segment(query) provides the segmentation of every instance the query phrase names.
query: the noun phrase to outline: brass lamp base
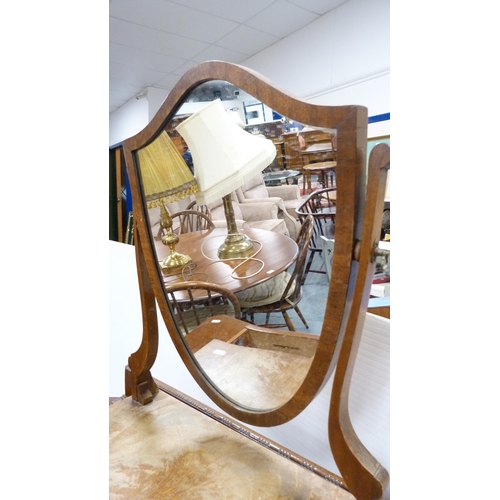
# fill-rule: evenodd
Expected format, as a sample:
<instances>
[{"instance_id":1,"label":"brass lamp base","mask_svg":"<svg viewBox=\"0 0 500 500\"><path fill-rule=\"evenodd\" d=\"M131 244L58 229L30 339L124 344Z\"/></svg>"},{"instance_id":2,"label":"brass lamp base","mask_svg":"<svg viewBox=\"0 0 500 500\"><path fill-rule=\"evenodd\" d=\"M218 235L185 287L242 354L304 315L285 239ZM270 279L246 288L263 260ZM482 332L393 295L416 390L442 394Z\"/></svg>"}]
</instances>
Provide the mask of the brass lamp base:
<instances>
[{"instance_id":1,"label":"brass lamp base","mask_svg":"<svg viewBox=\"0 0 500 500\"><path fill-rule=\"evenodd\" d=\"M164 274L177 274L182 272L184 266L191 263L192 261L191 257L179 253L175 250L175 246L179 241L179 237L172 230L172 220L170 215L163 205L161 207L161 217L160 224L162 228L166 230L166 234L161 239L163 244L169 247L170 251L170 255L159 264Z\"/></svg>"},{"instance_id":2,"label":"brass lamp base","mask_svg":"<svg viewBox=\"0 0 500 500\"><path fill-rule=\"evenodd\" d=\"M223 244L218 248L218 257L221 259L225 259L244 258L256 253L253 244L247 236L242 234L233 234L227 236Z\"/></svg>"},{"instance_id":3,"label":"brass lamp base","mask_svg":"<svg viewBox=\"0 0 500 500\"><path fill-rule=\"evenodd\" d=\"M193 261L189 256L178 253L174 251L174 253L171 253L166 259L162 261L160 265L164 274L176 274L181 273L185 265L189 264Z\"/></svg>"},{"instance_id":4,"label":"brass lamp base","mask_svg":"<svg viewBox=\"0 0 500 500\"><path fill-rule=\"evenodd\" d=\"M234 211L230 194L223 196L223 203L228 230L228 235L223 243L218 250L218 255L219 259L226 259L245 258L255 253L254 247L250 239L246 235L239 233L236 223Z\"/></svg>"}]
</instances>

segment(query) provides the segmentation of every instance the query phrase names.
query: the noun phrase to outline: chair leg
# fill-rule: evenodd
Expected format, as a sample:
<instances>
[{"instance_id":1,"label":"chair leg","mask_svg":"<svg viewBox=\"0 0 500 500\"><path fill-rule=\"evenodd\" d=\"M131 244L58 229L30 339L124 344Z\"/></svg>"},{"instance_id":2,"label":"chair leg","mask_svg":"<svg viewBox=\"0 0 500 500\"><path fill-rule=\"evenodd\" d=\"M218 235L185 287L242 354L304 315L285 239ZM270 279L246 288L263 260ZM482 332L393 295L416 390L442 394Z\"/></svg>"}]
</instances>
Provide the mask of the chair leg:
<instances>
[{"instance_id":1,"label":"chair leg","mask_svg":"<svg viewBox=\"0 0 500 500\"><path fill-rule=\"evenodd\" d=\"M306 327L306 328L310 328L309 327L305 319L298 306L296 305L295 304L294 309L301 320Z\"/></svg>"},{"instance_id":2,"label":"chair leg","mask_svg":"<svg viewBox=\"0 0 500 500\"><path fill-rule=\"evenodd\" d=\"M282 311L282 314L283 316L287 326L290 331L296 331L293 324L286 311Z\"/></svg>"},{"instance_id":3,"label":"chair leg","mask_svg":"<svg viewBox=\"0 0 500 500\"><path fill-rule=\"evenodd\" d=\"M311 250L309 250L309 256L304 272L303 281L302 279L302 283L303 285L305 281L308 273L312 264L313 258L314 258L314 254L315 252Z\"/></svg>"}]
</instances>

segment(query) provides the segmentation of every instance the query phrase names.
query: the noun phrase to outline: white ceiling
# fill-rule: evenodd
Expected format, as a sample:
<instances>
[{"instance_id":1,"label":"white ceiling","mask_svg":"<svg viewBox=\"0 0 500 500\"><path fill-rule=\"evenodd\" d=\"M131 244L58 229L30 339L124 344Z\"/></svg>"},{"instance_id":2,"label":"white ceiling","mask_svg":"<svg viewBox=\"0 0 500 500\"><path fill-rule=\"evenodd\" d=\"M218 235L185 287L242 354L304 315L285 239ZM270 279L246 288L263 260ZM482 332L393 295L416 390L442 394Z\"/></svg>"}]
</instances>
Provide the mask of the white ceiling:
<instances>
[{"instance_id":1,"label":"white ceiling","mask_svg":"<svg viewBox=\"0 0 500 500\"><path fill-rule=\"evenodd\" d=\"M241 63L251 56L263 50L342 4L348 0L119 0L109 0L109 67L109 112L111 113L149 87L171 90L183 74L194 65L207 60L222 60L234 63Z\"/></svg>"}]
</instances>

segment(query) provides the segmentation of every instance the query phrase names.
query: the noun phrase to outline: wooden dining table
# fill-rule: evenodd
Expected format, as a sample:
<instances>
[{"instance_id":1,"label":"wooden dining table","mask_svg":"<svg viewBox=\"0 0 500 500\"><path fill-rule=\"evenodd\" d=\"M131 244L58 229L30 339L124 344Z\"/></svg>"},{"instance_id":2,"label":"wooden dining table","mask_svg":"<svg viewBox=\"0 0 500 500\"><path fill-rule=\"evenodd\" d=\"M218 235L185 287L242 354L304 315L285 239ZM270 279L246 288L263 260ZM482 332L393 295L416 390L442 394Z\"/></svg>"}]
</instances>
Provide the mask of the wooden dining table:
<instances>
[{"instance_id":1,"label":"wooden dining table","mask_svg":"<svg viewBox=\"0 0 500 500\"><path fill-rule=\"evenodd\" d=\"M298 252L298 246L293 239L280 233L254 228L239 229L241 233L247 235L254 243L257 254L245 262L237 259L221 260L217 257L218 248L224 241L227 234L227 228L214 228L207 230L190 232L179 235L179 241L176 246L176 251L191 257L192 265L185 268L183 273L168 275L164 276L165 284L193 280L214 283L226 288L233 292L239 292L268 280L287 269L296 259ZM160 262L169 255L169 248L159 241L155 241L157 257Z\"/></svg>"},{"instance_id":2,"label":"wooden dining table","mask_svg":"<svg viewBox=\"0 0 500 500\"><path fill-rule=\"evenodd\" d=\"M329 187L328 184L328 173L331 173L335 171L337 165L337 161L327 161L323 162L319 162L307 164L303 166L303 187L304 193L312 193L311 180L311 173L318 173L322 184L323 188Z\"/></svg>"}]
</instances>

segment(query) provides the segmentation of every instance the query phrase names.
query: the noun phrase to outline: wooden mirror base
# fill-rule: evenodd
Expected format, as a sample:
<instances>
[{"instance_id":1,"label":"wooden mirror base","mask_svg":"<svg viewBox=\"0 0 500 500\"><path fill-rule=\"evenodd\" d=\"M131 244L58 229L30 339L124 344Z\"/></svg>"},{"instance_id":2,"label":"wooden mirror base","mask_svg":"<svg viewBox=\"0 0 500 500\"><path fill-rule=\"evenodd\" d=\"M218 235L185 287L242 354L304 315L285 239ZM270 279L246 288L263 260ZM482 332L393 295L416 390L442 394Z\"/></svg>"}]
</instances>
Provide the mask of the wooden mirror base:
<instances>
[{"instance_id":1,"label":"wooden mirror base","mask_svg":"<svg viewBox=\"0 0 500 500\"><path fill-rule=\"evenodd\" d=\"M354 496L347 491L340 478L283 448L233 420L200 403L155 379L159 390L153 405L141 405L130 397L118 400L110 406L110 499L131 499L198 498L200 494L205 498L225 498L249 500L263 498L284 498L353 500Z\"/></svg>"}]
</instances>

